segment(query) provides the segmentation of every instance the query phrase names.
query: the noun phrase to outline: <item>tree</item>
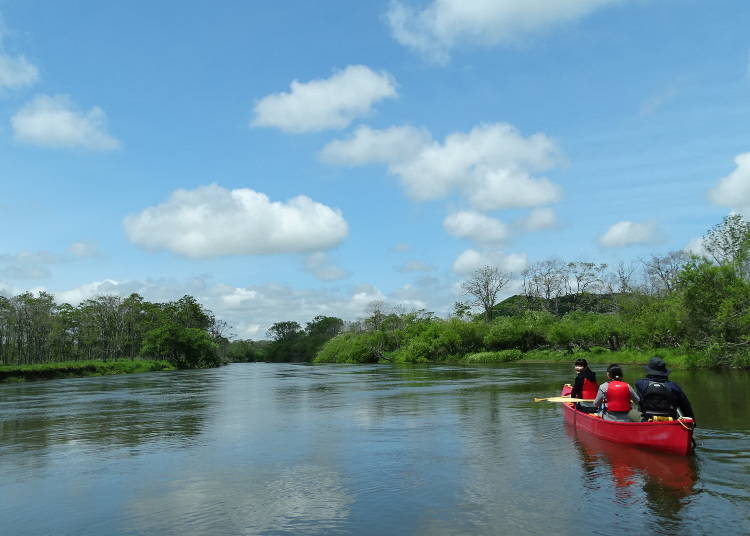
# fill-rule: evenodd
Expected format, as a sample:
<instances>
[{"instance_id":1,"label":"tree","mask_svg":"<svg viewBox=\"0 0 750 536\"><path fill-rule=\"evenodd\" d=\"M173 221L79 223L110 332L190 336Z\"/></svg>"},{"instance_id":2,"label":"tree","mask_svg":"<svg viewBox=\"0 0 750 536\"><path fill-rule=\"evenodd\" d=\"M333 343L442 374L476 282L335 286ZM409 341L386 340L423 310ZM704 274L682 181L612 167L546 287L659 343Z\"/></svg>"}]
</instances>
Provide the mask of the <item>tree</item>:
<instances>
[{"instance_id":1,"label":"tree","mask_svg":"<svg viewBox=\"0 0 750 536\"><path fill-rule=\"evenodd\" d=\"M704 235L702 242L705 249L717 264L721 265L728 264L745 264L748 258L748 251L750 247L750 224L740 214L731 214L723 218L722 222L716 225Z\"/></svg>"},{"instance_id":2,"label":"tree","mask_svg":"<svg viewBox=\"0 0 750 536\"><path fill-rule=\"evenodd\" d=\"M581 308L584 303L586 296L599 290L603 282L602 275L608 264L600 264L579 261L567 263L566 277L565 281L567 293L570 295L574 310Z\"/></svg>"},{"instance_id":3,"label":"tree","mask_svg":"<svg viewBox=\"0 0 750 536\"><path fill-rule=\"evenodd\" d=\"M542 307L546 310L556 313L558 312L559 299L564 292L567 272L566 265L557 260L551 259L533 264L523 272L523 290L531 308L535 310L537 303L541 302Z\"/></svg>"},{"instance_id":4,"label":"tree","mask_svg":"<svg viewBox=\"0 0 750 536\"><path fill-rule=\"evenodd\" d=\"M510 281L511 275L501 272L497 267L493 267L486 265L475 270L470 278L463 282L461 286L464 294L472 298L472 305L479 306L483 308L486 321L490 321L492 316L492 309L496 305L498 296L502 288Z\"/></svg>"},{"instance_id":5,"label":"tree","mask_svg":"<svg viewBox=\"0 0 750 536\"><path fill-rule=\"evenodd\" d=\"M650 259L644 262L646 276L650 284L651 294L657 294L661 292L671 293L675 288L677 281L679 275L689 260L688 255L681 251L674 251L662 256L652 255Z\"/></svg>"},{"instance_id":6,"label":"tree","mask_svg":"<svg viewBox=\"0 0 750 536\"><path fill-rule=\"evenodd\" d=\"M462 319L469 316L471 307L469 304L459 301L455 301L453 308L453 315L457 318Z\"/></svg>"},{"instance_id":7,"label":"tree","mask_svg":"<svg viewBox=\"0 0 750 536\"><path fill-rule=\"evenodd\" d=\"M283 321L274 323L267 331L267 335L276 342L287 341L300 333L302 328L296 321Z\"/></svg>"},{"instance_id":8,"label":"tree","mask_svg":"<svg viewBox=\"0 0 750 536\"><path fill-rule=\"evenodd\" d=\"M141 350L142 355L150 357L164 357L179 368L203 368L219 366L220 361L217 351L217 346L207 331L197 328L185 328L172 322L146 332Z\"/></svg>"}]
</instances>

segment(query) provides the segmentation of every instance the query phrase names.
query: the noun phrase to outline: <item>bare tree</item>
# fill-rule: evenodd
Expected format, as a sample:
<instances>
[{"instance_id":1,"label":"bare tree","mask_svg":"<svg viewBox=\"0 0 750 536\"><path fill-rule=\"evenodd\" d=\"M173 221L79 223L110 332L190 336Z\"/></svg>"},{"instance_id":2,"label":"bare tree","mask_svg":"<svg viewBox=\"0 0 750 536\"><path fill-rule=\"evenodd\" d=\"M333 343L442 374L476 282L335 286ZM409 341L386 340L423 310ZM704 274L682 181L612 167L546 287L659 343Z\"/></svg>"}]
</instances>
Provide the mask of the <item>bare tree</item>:
<instances>
[{"instance_id":1,"label":"bare tree","mask_svg":"<svg viewBox=\"0 0 750 536\"><path fill-rule=\"evenodd\" d=\"M656 294L665 292L668 293L674 291L677 280L677 277L689 259L688 255L682 251L674 251L662 256L652 255L650 259L643 261L644 266L651 293Z\"/></svg>"},{"instance_id":2,"label":"bare tree","mask_svg":"<svg viewBox=\"0 0 750 536\"><path fill-rule=\"evenodd\" d=\"M523 286L524 292L529 302L533 304L540 299L543 301L543 306L546 310L557 312L559 298L563 293L565 288L566 272L566 266L561 261L555 260L546 260L533 264L523 272Z\"/></svg>"},{"instance_id":3,"label":"bare tree","mask_svg":"<svg viewBox=\"0 0 750 536\"><path fill-rule=\"evenodd\" d=\"M580 307L585 295L595 293L602 289L603 282L602 275L608 264L599 264L588 262L576 261L567 264L567 272L565 281L567 288L567 292L572 298L573 305L576 309Z\"/></svg>"},{"instance_id":4,"label":"bare tree","mask_svg":"<svg viewBox=\"0 0 750 536\"><path fill-rule=\"evenodd\" d=\"M631 262L627 264L620 260L615 270L614 279L614 290L619 293L627 293L634 290L633 277L638 267L636 263Z\"/></svg>"},{"instance_id":5,"label":"bare tree","mask_svg":"<svg viewBox=\"0 0 750 536\"><path fill-rule=\"evenodd\" d=\"M472 305L483 307L486 321L490 321L493 307L496 305L498 296L501 289L511 280L511 274L501 272L497 267L493 267L486 265L475 270L470 278L463 282L461 286L464 293L472 298Z\"/></svg>"}]
</instances>

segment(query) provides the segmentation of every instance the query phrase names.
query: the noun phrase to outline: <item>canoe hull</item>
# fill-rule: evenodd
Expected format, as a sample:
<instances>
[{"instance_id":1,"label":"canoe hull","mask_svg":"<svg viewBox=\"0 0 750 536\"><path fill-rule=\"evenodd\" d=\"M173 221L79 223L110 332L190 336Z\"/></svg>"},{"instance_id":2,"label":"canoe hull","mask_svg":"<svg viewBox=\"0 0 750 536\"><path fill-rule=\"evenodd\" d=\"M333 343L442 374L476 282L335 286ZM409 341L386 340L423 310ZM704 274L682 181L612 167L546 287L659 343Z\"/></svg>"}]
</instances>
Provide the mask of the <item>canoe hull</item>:
<instances>
[{"instance_id":1,"label":"canoe hull","mask_svg":"<svg viewBox=\"0 0 750 536\"><path fill-rule=\"evenodd\" d=\"M581 412L575 409L574 404L562 404L565 421L579 431L583 431L609 441L682 455L686 455L691 451L693 427L691 418L682 421L630 423L607 421L593 415ZM569 394L570 388L566 386L562 391L562 396Z\"/></svg>"}]
</instances>

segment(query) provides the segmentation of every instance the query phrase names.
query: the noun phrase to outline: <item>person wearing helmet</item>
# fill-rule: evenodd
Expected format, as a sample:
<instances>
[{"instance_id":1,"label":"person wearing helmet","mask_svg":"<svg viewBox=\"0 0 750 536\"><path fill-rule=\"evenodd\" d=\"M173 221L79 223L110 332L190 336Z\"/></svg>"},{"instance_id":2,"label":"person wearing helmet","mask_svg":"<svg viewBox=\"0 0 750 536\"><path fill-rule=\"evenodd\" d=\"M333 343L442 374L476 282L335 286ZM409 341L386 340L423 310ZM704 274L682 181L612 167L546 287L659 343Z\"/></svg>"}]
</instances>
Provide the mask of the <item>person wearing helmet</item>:
<instances>
[{"instance_id":1,"label":"person wearing helmet","mask_svg":"<svg viewBox=\"0 0 750 536\"><path fill-rule=\"evenodd\" d=\"M631 402L638 403L640 398L636 391L628 384L622 380L623 376L623 372L620 366L616 364L612 364L607 368L607 373L609 380L600 386L595 400L594 405L597 409L601 409L601 415L603 419L613 421L626 422L630 422L629 411L632 409Z\"/></svg>"},{"instance_id":2,"label":"person wearing helmet","mask_svg":"<svg viewBox=\"0 0 750 536\"><path fill-rule=\"evenodd\" d=\"M646 377L636 381L636 387L641 399L640 408L642 412L644 421L652 420L656 417L661 418L678 418L678 411L682 416L694 418L694 413L691 405L687 397L678 384L669 380L668 376L670 372L665 363L661 358L655 356L650 358L648 364L644 366Z\"/></svg>"}]
</instances>

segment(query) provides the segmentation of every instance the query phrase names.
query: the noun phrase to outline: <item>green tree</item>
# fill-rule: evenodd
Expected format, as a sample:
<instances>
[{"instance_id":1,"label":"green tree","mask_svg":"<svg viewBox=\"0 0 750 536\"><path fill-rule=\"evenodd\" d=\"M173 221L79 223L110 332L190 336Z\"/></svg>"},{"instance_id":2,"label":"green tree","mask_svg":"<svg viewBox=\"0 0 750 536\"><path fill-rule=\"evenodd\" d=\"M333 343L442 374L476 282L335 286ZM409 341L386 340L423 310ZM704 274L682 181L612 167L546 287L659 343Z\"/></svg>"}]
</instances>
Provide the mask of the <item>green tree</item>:
<instances>
[{"instance_id":1,"label":"green tree","mask_svg":"<svg viewBox=\"0 0 750 536\"><path fill-rule=\"evenodd\" d=\"M147 357L165 358L179 368L203 368L214 367L221 364L217 351L217 346L206 331L198 328L186 328L173 323L169 323L146 332L140 354Z\"/></svg>"}]
</instances>

